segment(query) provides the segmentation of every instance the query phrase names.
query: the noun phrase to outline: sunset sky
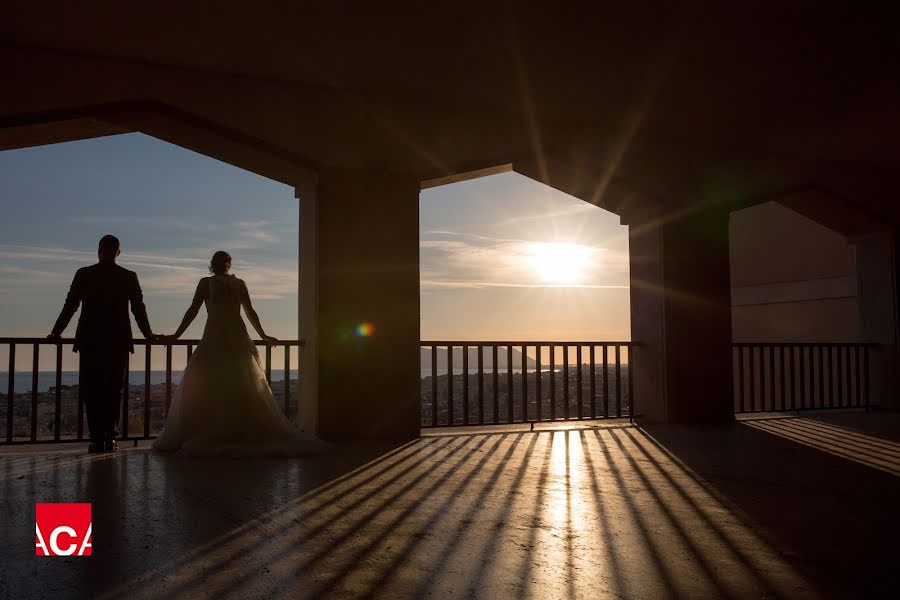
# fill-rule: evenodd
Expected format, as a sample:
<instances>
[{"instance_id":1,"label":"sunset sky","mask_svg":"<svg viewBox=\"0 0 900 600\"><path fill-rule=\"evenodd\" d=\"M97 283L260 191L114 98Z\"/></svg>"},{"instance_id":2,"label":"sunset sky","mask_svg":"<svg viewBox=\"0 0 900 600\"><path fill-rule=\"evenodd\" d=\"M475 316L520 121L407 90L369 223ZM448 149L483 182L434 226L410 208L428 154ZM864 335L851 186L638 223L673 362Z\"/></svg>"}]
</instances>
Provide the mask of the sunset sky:
<instances>
[{"instance_id":1,"label":"sunset sky","mask_svg":"<svg viewBox=\"0 0 900 600\"><path fill-rule=\"evenodd\" d=\"M154 331L169 334L176 328L199 279L204 276L212 251L226 248L234 257L233 273L246 280L267 332L280 338L297 337L297 263L298 206L289 187L138 133L0 153L0 336L45 336L56 319L75 269L96 262L97 239L110 232L122 240L120 264L138 272ZM422 191L420 209L423 339L594 340L629 338L627 234L616 216L511 172ZM200 337L205 319L202 313L184 337ZM16 361L19 369L30 369L30 353ZM6 369L7 350L0 347L0 369ZM65 334L74 335L75 319ZM65 368L75 365L67 355Z\"/></svg>"}]
</instances>

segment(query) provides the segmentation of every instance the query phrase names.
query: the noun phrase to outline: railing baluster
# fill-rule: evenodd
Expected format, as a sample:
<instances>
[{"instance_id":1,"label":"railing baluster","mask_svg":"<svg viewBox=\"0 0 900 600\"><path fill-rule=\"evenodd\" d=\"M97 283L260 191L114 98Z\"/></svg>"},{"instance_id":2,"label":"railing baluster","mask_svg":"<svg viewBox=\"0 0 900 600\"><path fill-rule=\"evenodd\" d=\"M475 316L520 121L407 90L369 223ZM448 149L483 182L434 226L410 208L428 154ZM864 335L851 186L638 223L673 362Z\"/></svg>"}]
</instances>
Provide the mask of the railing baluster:
<instances>
[{"instance_id":1,"label":"railing baluster","mask_svg":"<svg viewBox=\"0 0 900 600\"><path fill-rule=\"evenodd\" d=\"M16 343L9 343L8 370L7 414L6 431L6 441L11 442L13 438L15 382L15 373Z\"/></svg>"},{"instance_id":2,"label":"railing baluster","mask_svg":"<svg viewBox=\"0 0 900 600\"><path fill-rule=\"evenodd\" d=\"M819 344L818 349L819 373L819 408L824 408L826 399L825 376L825 346Z\"/></svg>"},{"instance_id":3,"label":"railing baluster","mask_svg":"<svg viewBox=\"0 0 900 600\"><path fill-rule=\"evenodd\" d=\"M589 368L590 376L590 384L589 388L590 398L590 418L592 419L596 418L596 390L595 347L592 343L589 350L590 370Z\"/></svg>"},{"instance_id":4,"label":"railing baluster","mask_svg":"<svg viewBox=\"0 0 900 600\"><path fill-rule=\"evenodd\" d=\"M541 354L541 345L539 344L535 346L536 352L536 362L537 366L536 373L536 418L538 422L542 422L542 377Z\"/></svg>"},{"instance_id":5,"label":"railing baluster","mask_svg":"<svg viewBox=\"0 0 900 600\"><path fill-rule=\"evenodd\" d=\"M627 378L628 384L628 393L629 403L628 407L629 413L629 419L632 423L636 413L635 397L633 383L633 357L634 353L632 344L627 346L628 360L628 374Z\"/></svg>"},{"instance_id":6,"label":"railing baluster","mask_svg":"<svg viewBox=\"0 0 900 600\"><path fill-rule=\"evenodd\" d=\"M569 411L570 413L569 380L568 344L563 344L563 376L564 398L564 419L569 420L570 416Z\"/></svg>"},{"instance_id":7,"label":"railing baluster","mask_svg":"<svg viewBox=\"0 0 900 600\"><path fill-rule=\"evenodd\" d=\"M150 437L150 405L152 396L151 381L151 347L148 342L145 347L144 388L144 412L143 435L146 439Z\"/></svg>"},{"instance_id":8,"label":"railing baluster","mask_svg":"<svg viewBox=\"0 0 900 600\"><path fill-rule=\"evenodd\" d=\"M615 350L615 355L616 365L615 369L616 379L616 395L617 405L616 416L621 419L622 415L622 397L621 374L621 356L620 352L621 346L616 343Z\"/></svg>"},{"instance_id":9,"label":"railing baluster","mask_svg":"<svg viewBox=\"0 0 900 600\"><path fill-rule=\"evenodd\" d=\"M749 350L749 382L750 412L756 412L756 400L755 385L756 381L755 368L755 361L756 350L755 346L751 344L748 348Z\"/></svg>"},{"instance_id":10,"label":"railing baluster","mask_svg":"<svg viewBox=\"0 0 900 600\"><path fill-rule=\"evenodd\" d=\"M432 427L437 426L438 398L437 369L437 346L433 345L431 348L431 364L432 386L432 398L431 405L432 407L431 422Z\"/></svg>"},{"instance_id":11,"label":"railing baluster","mask_svg":"<svg viewBox=\"0 0 900 600\"><path fill-rule=\"evenodd\" d=\"M786 409L786 382L785 378L786 362L785 350L787 346L781 346L779 350L779 366L780 372L779 383L781 411Z\"/></svg>"},{"instance_id":12,"label":"railing baluster","mask_svg":"<svg viewBox=\"0 0 900 600\"><path fill-rule=\"evenodd\" d=\"M799 346L800 372L800 408L804 409L812 404L813 389L812 380L812 350L811 346ZM809 368L807 370L807 360L809 364Z\"/></svg>"},{"instance_id":13,"label":"railing baluster","mask_svg":"<svg viewBox=\"0 0 900 600\"><path fill-rule=\"evenodd\" d=\"M165 414L167 418L170 409L172 398L172 360L173 348L171 344L166 344L166 378L165 401Z\"/></svg>"},{"instance_id":14,"label":"railing baluster","mask_svg":"<svg viewBox=\"0 0 900 600\"><path fill-rule=\"evenodd\" d=\"M770 346L769 349L769 402L769 410L775 410L775 346Z\"/></svg>"},{"instance_id":15,"label":"railing baluster","mask_svg":"<svg viewBox=\"0 0 900 600\"><path fill-rule=\"evenodd\" d=\"M477 363L478 371L478 423L479 425L483 424L484 418L484 394L483 349L482 345L477 345L478 357Z\"/></svg>"},{"instance_id":16,"label":"railing baluster","mask_svg":"<svg viewBox=\"0 0 900 600\"><path fill-rule=\"evenodd\" d=\"M862 380L861 361L861 348L857 345L854 352L855 364L855 388L856 392L855 401L855 406L858 407L862 406L861 384Z\"/></svg>"},{"instance_id":17,"label":"railing baluster","mask_svg":"<svg viewBox=\"0 0 900 600\"><path fill-rule=\"evenodd\" d=\"M865 396L864 397L865 409L867 413L870 409L870 388L869 365L869 346L863 346L863 367Z\"/></svg>"},{"instance_id":18,"label":"railing baluster","mask_svg":"<svg viewBox=\"0 0 900 600\"><path fill-rule=\"evenodd\" d=\"M833 408L834 394L834 381L833 366L832 345L827 345L827 379L828 401L828 406Z\"/></svg>"},{"instance_id":19,"label":"railing baluster","mask_svg":"<svg viewBox=\"0 0 900 600\"><path fill-rule=\"evenodd\" d=\"M36 441L37 437L37 405L39 377L39 349L40 347L38 343L33 343L32 375L31 406L31 433L30 437L31 441Z\"/></svg>"},{"instance_id":20,"label":"railing baluster","mask_svg":"<svg viewBox=\"0 0 900 600\"><path fill-rule=\"evenodd\" d=\"M492 357L493 371L492 375L493 391L493 423L498 425L499 421L499 378L498 355L498 345L494 344L492 346Z\"/></svg>"},{"instance_id":21,"label":"railing baluster","mask_svg":"<svg viewBox=\"0 0 900 600\"><path fill-rule=\"evenodd\" d=\"M609 389L608 382L609 376L608 349L608 345L604 343L602 352L603 366L603 381L602 385L604 404L604 417L608 419L610 415L609 410Z\"/></svg>"},{"instance_id":22,"label":"railing baluster","mask_svg":"<svg viewBox=\"0 0 900 600\"><path fill-rule=\"evenodd\" d=\"M61 414L61 397L62 375L62 343L56 344L56 359L55 382L55 395L54 432L54 440L60 440Z\"/></svg>"},{"instance_id":23,"label":"railing baluster","mask_svg":"<svg viewBox=\"0 0 900 600\"><path fill-rule=\"evenodd\" d=\"M797 388L796 373L795 346L789 346L789 360L790 382L790 387L791 409L795 409L797 407L796 396Z\"/></svg>"},{"instance_id":24,"label":"railing baluster","mask_svg":"<svg viewBox=\"0 0 900 600\"><path fill-rule=\"evenodd\" d=\"M129 436L129 407L130 385L130 356L126 361L125 384L123 392L122 407L122 426L121 439L127 439Z\"/></svg>"},{"instance_id":25,"label":"railing baluster","mask_svg":"<svg viewBox=\"0 0 900 600\"><path fill-rule=\"evenodd\" d=\"M737 345L738 363L738 382L739 404L739 410L742 412L746 412L745 386L744 367L744 345Z\"/></svg>"},{"instance_id":26,"label":"railing baluster","mask_svg":"<svg viewBox=\"0 0 900 600\"><path fill-rule=\"evenodd\" d=\"M845 350L844 368L845 376L845 403L847 407L852 407L853 403L853 387L852 374L853 366L851 362L852 360L852 346L848 345Z\"/></svg>"},{"instance_id":27,"label":"railing baluster","mask_svg":"<svg viewBox=\"0 0 900 600\"><path fill-rule=\"evenodd\" d=\"M270 344L265 344L265 374L267 382L270 387L272 382L271 375L271 364L272 360L271 351L272 349Z\"/></svg>"},{"instance_id":28,"label":"railing baluster","mask_svg":"<svg viewBox=\"0 0 900 600\"><path fill-rule=\"evenodd\" d=\"M529 422L528 407L528 396L527 389L528 391L527 380L528 374L527 351L527 346L521 346L521 354L522 358L521 362L522 368L521 378L522 382L522 387L521 391L522 395L522 410L523 422Z\"/></svg>"},{"instance_id":29,"label":"railing baluster","mask_svg":"<svg viewBox=\"0 0 900 600\"><path fill-rule=\"evenodd\" d=\"M468 352L468 345L462 345L462 355L463 399L463 425L469 425L469 385Z\"/></svg>"},{"instance_id":30,"label":"railing baluster","mask_svg":"<svg viewBox=\"0 0 900 600\"><path fill-rule=\"evenodd\" d=\"M188 343L186 352L187 356L187 361L189 362L192 356L194 346L193 344L189 344Z\"/></svg>"},{"instance_id":31,"label":"railing baluster","mask_svg":"<svg viewBox=\"0 0 900 600\"><path fill-rule=\"evenodd\" d=\"M286 344L284 347L284 411L287 418L292 419L291 400L291 396L290 389L291 385L290 360L290 345Z\"/></svg>"},{"instance_id":32,"label":"railing baluster","mask_svg":"<svg viewBox=\"0 0 900 600\"><path fill-rule=\"evenodd\" d=\"M513 370L513 348L511 344L507 346L507 423L514 423L513 400L513 387L514 383Z\"/></svg>"},{"instance_id":33,"label":"railing baluster","mask_svg":"<svg viewBox=\"0 0 900 600\"><path fill-rule=\"evenodd\" d=\"M582 347L579 343L576 350L577 367L576 374L576 378L577 390L576 395L578 406L578 419L583 419L583 397L582 386L583 382L582 367Z\"/></svg>"},{"instance_id":34,"label":"railing baluster","mask_svg":"<svg viewBox=\"0 0 900 600\"><path fill-rule=\"evenodd\" d=\"M837 395L838 407L844 407L843 378L844 352L844 346L836 346L835 350L836 350L837 384Z\"/></svg>"},{"instance_id":35,"label":"railing baluster","mask_svg":"<svg viewBox=\"0 0 900 600\"><path fill-rule=\"evenodd\" d=\"M551 343L549 348L550 358L549 366L550 372L550 413L552 422L556 420L556 384L555 361L555 345Z\"/></svg>"},{"instance_id":36,"label":"railing baluster","mask_svg":"<svg viewBox=\"0 0 900 600\"><path fill-rule=\"evenodd\" d=\"M454 425L454 409L453 386L453 346L448 344L447 351L448 383L448 391L447 395L448 407L448 426Z\"/></svg>"}]
</instances>

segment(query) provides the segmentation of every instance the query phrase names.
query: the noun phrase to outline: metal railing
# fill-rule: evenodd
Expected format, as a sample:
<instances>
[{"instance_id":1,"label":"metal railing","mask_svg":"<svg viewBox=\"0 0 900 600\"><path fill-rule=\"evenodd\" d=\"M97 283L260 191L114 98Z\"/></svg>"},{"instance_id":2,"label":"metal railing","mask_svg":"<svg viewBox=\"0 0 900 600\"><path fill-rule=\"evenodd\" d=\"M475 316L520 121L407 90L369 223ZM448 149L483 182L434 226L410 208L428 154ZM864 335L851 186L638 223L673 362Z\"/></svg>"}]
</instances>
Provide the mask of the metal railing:
<instances>
[{"instance_id":1,"label":"metal railing","mask_svg":"<svg viewBox=\"0 0 900 600\"><path fill-rule=\"evenodd\" d=\"M637 342L560 342L420 341L423 363L421 377L422 428L515 423L530 423L634 416L632 355Z\"/></svg>"},{"instance_id":2,"label":"metal railing","mask_svg":"<svg viewBox=\"0 0 900 600\"><path fill-rule=\"evenodd\" d=\"M870 400L869 351L873 344L861 343L733 343L732 356L734 388L734 409L736 413L814 410L846 408L869 408Z\"/></svg>"},{"instance_id":3,"label":"metal railing","mask_svg":"<svg viewBox=\"0 0 900 600\"><path fill-rule=\"evenodd\" d=\"M63 406L63 348L74 344L74 339L64 338L57 341L46 338L0 338L0 347L7 346L9 351L7 392L5 398L0 391L0 406L5 405L5 412L0 407L0 444L86 441L85 415L83 401L81 397L72 398L67 388L67 402L76 406L67 413ZM130 384L130 360L122 402L120 440L152 439L164 424L173 396L172 360L175 347L185 347L188 361L200 340L190 339L171 342L153 342L139 339L134 341L135 349L144 348L144 377L142 397L135 398L132 393L134 386ZM254 340L255 345L265 347L264 369L267 381L272 385L272 347L284 348L284 375L281 390L277 384L272 391L283 398L283 410L288 418L295 418L300 403L291 399L297 394L292 391L291 368L291 349L303 346L303 340L280 340L271 346L260 340ZM31 351L31 389L24 393L16 393L16 354L20 347ZM54 384L47 392L39 392L41 347L55 347ZM151 383L153 347L165 347L165 381L161 384ZM52 423L43 422L44 428L39 426L39 412L46 412L47 404L52 404ZM133 415L131 410L131 399L139 400L139 414ZM131 417L140 422L140 432L132 432ZM76 421L68 428L63 428L63 417ZM154 394L160 385L163 393ZM41 435L46 430L50 430L50 435ZM62 429L69 429L64 435Z\"/></svg>"}]
</instances>

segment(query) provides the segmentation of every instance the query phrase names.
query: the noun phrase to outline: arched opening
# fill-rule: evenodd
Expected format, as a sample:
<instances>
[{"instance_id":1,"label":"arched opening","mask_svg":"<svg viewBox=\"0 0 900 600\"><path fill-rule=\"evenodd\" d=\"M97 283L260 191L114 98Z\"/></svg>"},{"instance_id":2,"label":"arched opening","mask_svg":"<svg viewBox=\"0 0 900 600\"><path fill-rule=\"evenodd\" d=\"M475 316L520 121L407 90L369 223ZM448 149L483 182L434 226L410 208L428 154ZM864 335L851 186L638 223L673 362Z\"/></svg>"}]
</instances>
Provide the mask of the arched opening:
<instances>
[{"instance_id":1,"label":"arched opening","mask_svg":"<svg viewBox=\"0 0 900 600\"><path fill-rule=\"evenodd\" d=\"M806 205L802 196L763 203L732 213L729 225L734 376L734 406L737 413L767 411L868 407L874 400L870 378L871 341L865 325L873 300L865 291L871 253L861 229L836 230L829 227L829 219L801 213ZM852 226L853 220L845 217L839 222Z\"/></svg>"},{"instance_id":2,"label":"arched opening","mask_svg":"<svg viewBox=\"0 0 900 600\"><path fill-rule=\"evenodd\" d=\"M109 232L122 240L121 265L138 273L154 332L171 334L177 327L214 250L227 249L234 257L234 272L246 281L267 332L286 342L268 351L260 348L277 402L292 416L296 416L298 367L297 334L298 208L292 187L143 134L124 134L0 152L0 201L5 217L0 224L2 263L0 270L0 368L6 369L0 375L0 434L7 442L80 439L87 435L78 396L78 359L69 342L58 347L42 338L51 330L76 269L96 262L97 240ZM138 343L131 358L121 434L130 438L153 437L162 428L173 391L195 342L201 336L205 319L200 315L176 345ZM76 326L71 322L64 337L72 338Z\"/></svg>"},{"instance_id":3,"label":"arched opening","mask_svg":"<svg viewBox=\"0 0 900 600\"><path fill-rule=\"evenodd\" d=\"M733 338L737 342L789 341L794 342L852 342L861 339L857 293L856 249L848 238L810 219L778 202L768 202L732 213L730 224Z\"/></svg>"},{"instance_id":4,"label":"arched opening","mask_svg":"<svg viewBox=\"0 0 900 600\"><path fill-rule=\"evenodd\" d=\"M424 189L420 197L421 357L422 427L519 423L629 416L631 411L630 360L631 323L628 230L616 215L515 172L507 171Z\"/></svg>"}]
</instances>

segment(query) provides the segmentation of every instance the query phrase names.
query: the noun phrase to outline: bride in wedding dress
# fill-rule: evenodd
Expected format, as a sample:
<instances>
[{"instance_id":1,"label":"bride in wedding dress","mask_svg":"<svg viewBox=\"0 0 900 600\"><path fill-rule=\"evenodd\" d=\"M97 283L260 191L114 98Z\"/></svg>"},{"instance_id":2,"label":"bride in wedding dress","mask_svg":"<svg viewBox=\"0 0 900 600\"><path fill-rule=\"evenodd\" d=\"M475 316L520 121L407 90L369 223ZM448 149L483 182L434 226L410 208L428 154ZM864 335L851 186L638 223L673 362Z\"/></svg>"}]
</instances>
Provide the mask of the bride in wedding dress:
<instances>
[{"instance_id":1,"label":"bride in wedding dress","mask_svg":"<svg viewBox=\"0 0 900 600\"><path fill-rule=\"evenodd\" d=\"M279 410L264 374L256 348L239 313L242 306L248 319L263 340L271 344L278 340L266 334L252 305L246 283L230 273L231 257L226 252L217 251L210 264L211 276L200 279L191 305L177 331L170 339L178 339L198 314L201 305L205 304L208 316L202 339L186 366L169 411L164 429L154 442L154 449L190 455L245 456L293 456L315 452L324 445L313 436L299 431Z\"/></svg>"}]
</instances>

